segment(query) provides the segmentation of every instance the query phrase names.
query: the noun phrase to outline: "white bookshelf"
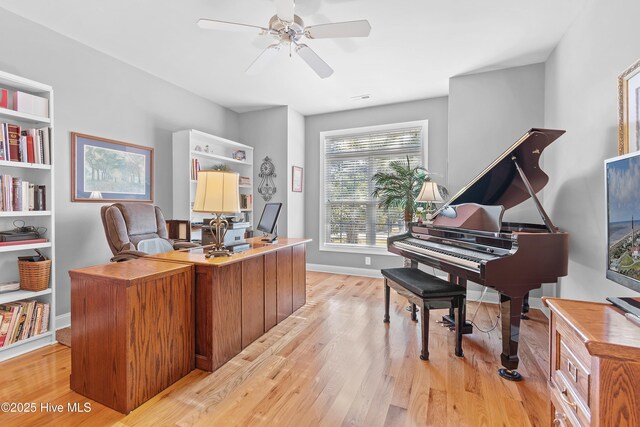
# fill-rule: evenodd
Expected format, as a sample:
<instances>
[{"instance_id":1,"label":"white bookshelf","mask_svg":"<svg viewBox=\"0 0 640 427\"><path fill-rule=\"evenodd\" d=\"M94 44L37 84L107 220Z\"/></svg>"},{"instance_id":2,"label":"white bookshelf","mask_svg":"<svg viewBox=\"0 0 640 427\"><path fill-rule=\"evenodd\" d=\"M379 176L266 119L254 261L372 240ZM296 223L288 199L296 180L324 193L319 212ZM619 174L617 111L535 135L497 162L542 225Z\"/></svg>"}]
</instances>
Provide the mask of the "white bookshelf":
<instances>
[{"instance_id":1,"label":"white bookshelf","mask_svg":"<svg viewBox=\"0 0 640 427\"><path fill-rule=\"evenodd\" d=\"M202 170L208 170L223 165L243 176L250 177L251 185L240 185L239 190L241 194L253 195L253 189L255 184L253 169L253 147L192 129L179 131L173 134L173 219L183 220L188 219L194 222L200 222L205 218L210 218L211 214L196 213L191 210L194 201L197 181L191 178L191 165L193 159L198 159ZM232 157L232 153L237 150L243 150L246 156L244 160L237 160ZM253 223L253 209L243 209L241 213L247 213L249 222ZM192 239L199 239L200 228L192 228Z\"/></svg>"},{"instance_id":2,"label":"white bookshelf","mask_svg":"<svg viewBox=\"0 0 640 427\"><path fill-rule=\"evenodd\" d=\"M24 255L35 255L34 249L39 249L52 260L50 287L42 291L34 292L22 290L0 293L0 304L4 304L31 299L50 304L48 332L23 340L19 340L9 345L0 348L0 362L47 345L55 343L55 299L56 295L55 270L55 200L54 171L56 162L54 144L54 105L53 90L51 86L0 71L0 88L8 89L11 97L13 91L18 90L49 99L49 117L43 117L3 108L0 108L0 122L18 124L22 129L50 127L50 147L51 165L35 164L4 160L0 161L0 173L18 177L38 185L46 185L46 197L47 211L0 211L0 230L9 230L13 228L16 221L24 221L25 225L31 225L46 230L43 236L49 241L42 243L4 246L0 246L0 283L19 280L17 261L17 257Z\"/></svg>"}]
</instances>

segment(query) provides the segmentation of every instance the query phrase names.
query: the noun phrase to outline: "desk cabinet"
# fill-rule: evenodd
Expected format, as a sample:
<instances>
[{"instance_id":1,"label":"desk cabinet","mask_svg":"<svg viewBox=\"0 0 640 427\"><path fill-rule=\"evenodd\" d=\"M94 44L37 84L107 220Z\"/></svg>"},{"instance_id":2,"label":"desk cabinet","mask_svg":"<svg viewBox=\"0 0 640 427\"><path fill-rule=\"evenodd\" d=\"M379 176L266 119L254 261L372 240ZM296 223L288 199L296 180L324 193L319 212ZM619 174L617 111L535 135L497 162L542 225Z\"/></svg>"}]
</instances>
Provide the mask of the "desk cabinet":
<instances>
[{"instance_id":1,"label":"desk cabinet","mask_svg":"<svg viewBox=\"0 0 640 427\"><path fill-rule=\"evenodd\" d=\"M608 304L544 298L544 302L550 309L550 354L549 383L551 391L551 411L550 424L562 426L640 426L640 328L625 318L620 310Z\"/></svg>"},{"instance_id":2,"label":"desk cabinet","mask_svg":"<svg viewBox=\"0 0 640 427\"><path fill-rule=\"evenodd\" d=\"M196 298L195 355L197 368L209 371L215 371L278 323L282 321L306 303L306 271L305 244L310 240L279 238L279 243L272 245L258 244L259 240L251 240L253 247L248 251L228 257L206 258L202 249L197 249L153 255L144 259L155 259L195 265L196 282L195 287Z\"/></svg>"},{"instance_id":3,"label":"desk cabinet","mask_svg":"<svg viewBox=\"0 0 640 427\"><path fill-rule=\"evenodd\" d=\"M70 385L72 390L125 414L134 409L190 372L195 367L194 344L194 290L192 266L164 262L136 260L69 271L71 278L72 355Z\"/></svg>"}]
</instances>

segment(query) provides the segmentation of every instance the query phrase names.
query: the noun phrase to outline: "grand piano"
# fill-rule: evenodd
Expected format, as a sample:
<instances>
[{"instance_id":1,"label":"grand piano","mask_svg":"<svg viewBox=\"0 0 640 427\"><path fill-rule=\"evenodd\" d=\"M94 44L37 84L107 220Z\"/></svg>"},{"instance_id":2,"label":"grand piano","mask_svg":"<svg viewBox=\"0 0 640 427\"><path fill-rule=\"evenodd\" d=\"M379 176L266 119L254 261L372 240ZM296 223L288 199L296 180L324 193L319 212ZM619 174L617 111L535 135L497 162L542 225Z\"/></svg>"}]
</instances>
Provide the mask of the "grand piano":
<instances>
[{"instance_id":1,"label":"grand piano","mask_svg":"<svg viewBox=\"0 0 640 427\"><path fill-rule=\"evenodd\" d=\"M502 347L501 362L504 367L497 372L503 377L516 382L522 378L516 370L519 364L518 349L520 322L523 311L528 311L528 293L546 283L555 283L558 278L567 275L568 255L568 234L555 227L535 195L548 183L548 176L540 169L539 160L544 149L563 134L563 130L532 128L432 215L432 223L412 223L408 232L388 239L388 250L411 260L412 267L422 263L448 273L450 282L464 286L470 281L499 291L502 334ZM502 222L504 211L514 207L532 198L543 224Z\"/></svg>"}]
</instances>

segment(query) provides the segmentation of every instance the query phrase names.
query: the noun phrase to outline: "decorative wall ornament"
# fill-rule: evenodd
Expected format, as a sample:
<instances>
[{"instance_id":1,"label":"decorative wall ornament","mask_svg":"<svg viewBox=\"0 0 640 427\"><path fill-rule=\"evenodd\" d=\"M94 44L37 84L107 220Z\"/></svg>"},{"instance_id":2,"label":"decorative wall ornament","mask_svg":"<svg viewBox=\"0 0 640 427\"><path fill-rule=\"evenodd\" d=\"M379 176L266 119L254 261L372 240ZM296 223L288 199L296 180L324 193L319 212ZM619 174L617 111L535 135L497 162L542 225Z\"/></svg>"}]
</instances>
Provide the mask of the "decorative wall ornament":
<instances>
[{"instance_id":1,"label":"decorative wall ornament","mask_svg":"<svg viewBox=\"0 0 640 427\"><path fill-rule=\"evenodd\" d=\"M262 180L258 188L258 191L262 196L265 201L269 202L277 190L273 178L277 177L275 171L275 167L270 157L266 156L263 160L260 167L260 171L259 176Z\"/></svg>"}]
</instances>

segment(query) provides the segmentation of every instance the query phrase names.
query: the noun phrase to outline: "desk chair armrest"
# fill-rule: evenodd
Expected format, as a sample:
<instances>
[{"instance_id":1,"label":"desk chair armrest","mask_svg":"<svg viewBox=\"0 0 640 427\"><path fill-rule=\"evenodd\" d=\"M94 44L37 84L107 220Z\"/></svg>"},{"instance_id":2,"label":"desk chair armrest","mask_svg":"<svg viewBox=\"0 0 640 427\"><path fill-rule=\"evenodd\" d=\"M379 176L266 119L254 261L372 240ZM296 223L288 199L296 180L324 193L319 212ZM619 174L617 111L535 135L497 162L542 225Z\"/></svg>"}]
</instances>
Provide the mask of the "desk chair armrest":
<instances>
[{"instance_id":1,"label":"desk chair armrest","mask_svg":"<svg viewBox=\"0 0 640 427\"><path fill-rule=\"evenodd\" d=\"M139 251L133 250L126 250L121 252L117 255L111 258L110 262L121 262L135 259L143 257L148 255L147 253Z\"/></svg>"}]
</instances>

